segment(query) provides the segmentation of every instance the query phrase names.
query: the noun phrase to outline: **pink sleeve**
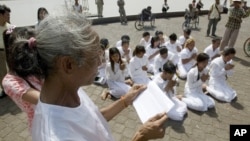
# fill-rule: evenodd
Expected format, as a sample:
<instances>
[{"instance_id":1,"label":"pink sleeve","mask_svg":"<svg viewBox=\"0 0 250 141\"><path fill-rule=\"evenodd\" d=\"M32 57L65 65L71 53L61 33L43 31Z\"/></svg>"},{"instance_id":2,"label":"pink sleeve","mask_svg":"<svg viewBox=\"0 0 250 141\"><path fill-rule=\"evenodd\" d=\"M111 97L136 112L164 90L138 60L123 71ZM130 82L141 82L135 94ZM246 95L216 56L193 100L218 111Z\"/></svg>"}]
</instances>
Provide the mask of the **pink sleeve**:
<instances>
[{"instance_id":1,"label":"pink sleeve","mask_svg":"<svg viewBox=\"0 0 250 141\"><path fill-rule=\"evenodd\" d=\"M2 82L3 87L7 95L9 95L12 99L21 100L24 93L25 94L30 88L30 87L28 83L23 79L17 76L13 75L7 74L4 78Z\"/></svg>"}]
</instances>

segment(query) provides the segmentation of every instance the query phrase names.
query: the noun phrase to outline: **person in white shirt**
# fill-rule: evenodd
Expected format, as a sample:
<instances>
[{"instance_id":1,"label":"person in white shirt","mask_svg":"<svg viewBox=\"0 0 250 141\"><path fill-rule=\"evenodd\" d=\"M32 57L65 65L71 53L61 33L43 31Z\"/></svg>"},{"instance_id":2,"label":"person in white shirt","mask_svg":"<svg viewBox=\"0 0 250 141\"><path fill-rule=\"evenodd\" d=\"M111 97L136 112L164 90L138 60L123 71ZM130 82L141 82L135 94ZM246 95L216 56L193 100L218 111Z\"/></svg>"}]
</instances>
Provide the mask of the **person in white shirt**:
<instances>
[{"instance_id":1,"label":"person in white shirt","mask_svg":"<svg viewBox=\"0 0 250 141\"><path fill-rule=\"evenodd\" d=\"M197 48L195 46L195 42L193 38L190 38L186 41L184 49L180 52L180 59L178 63L178 74L180 78L185 79L186 79L187 75L187 74L191 68L195 65L196 61L196 57L198 52Z\"/></svg>"},{"instance_id":2,"label":"person in white shirt","mask_svg":"<svg viewBox=\"0 0 250 141\"><path fill-rule=\"evenodd\" d=\"M220 56L220 52L219 47L221 42L221 38L217 37L216 37L212 39L212 44L209 45L209 46L204 49L204 53L208 54L209 56L209 63L208 67L209 66L212 60Z\"/></svg>"},{"instance_id":3,"label":"person in white shirt","mask_svg":"<svg viewBox=\"0 0 250 141\"><path fill-rule=\"evenodd\" d=\"M173 53L174 54L178 55L181 51L182 50L182 46L181 45L177 39L177 35L174 33L172 33L169 37L170 40L165 43L166 48L167 46L168 51Z\"/></svg>"},{"instance_id":4,"label":"person in white shirt","mask_svg":"<svg viewBox=\"0 0 250 141\"><path fill-rule=\"evenodd\" d=\"M228 85L226 79L227 81L228 76L232 75L232 71L234 67L233 63L232 65L232 60L236 53L235 49L233 48L225 48L223 52L221 57L217 57L216 59L212 60L209 71L210 73L210 77L208 85L207 90L212 96L219 100L226 102L231 102L237 95L236 91L233 89Z\"/></svg>"},{"instance_id":5,"label":"person in white shirt","mask_svg":"<svg viewBox=\"0 0 250 141\"><path fill-rule=\"evenodd\" d=\"M39 7L41 8L38 8L37 15L37 20L38 20L36 24L35 23L35 28L36 30L42 20L45 18L46 18L46 15L47 17L49 13L48 12L46 8L42 7Z\"/></svg>"},{"instance_id":6,"label":"person in white shirt","mask_svg":"<svg viewBox=\"0 0 250 141\"><path fill-rule=\"evenodd\" d=\"M125 39L122 40L122 45L119 47L116 48L119 50L122 60L124 60L125 65L129 65L130 60L132 57L132 50L129 46L129 41ZM126 67L124 71L126 77L129 77L128 69Z\"/></svg>"},{"instance_id":7,"label":"person in white shirt","mask_svg":"<svg viewBox=\"0 0 250 141\"><path fill-rule=\"evenodd\" d=\"M188 107L188 108L199 111L207 111L209 107L210 108L213 108L215 105L215 103L213 99L205 94L203 90L207 89L206 88L206 84L205 83L207 80L209 76L208 71L206 68L206 67L208 63L209 57L208 55L204 53L200 53L197 57L197 64L188 72L187 79L184 90L184 95L186 96L182 98L182 101L186 103Z\"/></svg>"},{"instance_id":8,"label":"person in white shirt","mask_svg":"<svg viewBox=\"0 0 250 141\"><path fill-rule=\"evenodd\" d=\"M220 0L215 0L215 3L211 5L210 9L208 13L208 21L209 19L207 30L207 34L205 35L209 36L210 35L211 28L212 26L212 34L211 34L213 37L217 37L216 33L215 35L217 25L218 23L221 19L221 15L219 15L223 12L223 8L221 4L220 6Z\"/></svg>"},{"instance_id":9,"label":"person in white shirt","mask_svg":"<svg viewBox=\"0 0 250 141\"><path fill-rule=\"evenodd\" d=\"M174 107L167 113L170 119L174 120L181 121L183 120L184 116L187 112L187 104L177 98L176 95L176 89L177 77L175 76L176 70L176 66L171 62L166 62L163 66L163 71L155 76L153 80L159 87L162 91L164 91L169 99L174 103Z\"/></svg>"},{"instance_id":10,"label":"person in white shirt","mask_svg":"<svg viewBox=\"0 0 250 141\"><path fill-rule=\"evenodd\" d=\"M139 84L149 84L147 83L151 80L148 77L147 73L149 66L148 58L149 57L145 56L145 52L146 52L144 47L140 45L137 45L134 51L133 55L134 55L130 61L129 66L129 73L131 78L134 83Z\"/></svg>"},{"instance_id":11,"label":"person in white shirt","mask_svg":"<svg viewBox=\"0 0 250 141\"><path fill-rule=\"evenodd\" d=\"M178 42L179 40L179 42L182 47L183 49L186 42L187 39L191 38L190 34L191 36L191 30L187 28L188 29L184 29L183 31L183 35L179 37Z\"/></svg>"},{"instance_id":12,"label":"person in white shirt","mask_svg":"<svg viewBox=\"0 0 250 141\"><path fill-rule=\"evenodd\" d=\"M148 33L147 31L142 34L142 39L141 39L139 44L145 47L145 48L150 45L151 41L152 36L151 38L149 31Z\"/></svg>"},{"instance_id":13,"label":"person in white shirt","mask_svg":"<svg viewBox=\"0 0 250 141\"><path fill-rule=\"evenodd\" d=\"M160 46L159 44L160 47L166 45L164 44L168 41L168 37L165 35L164 35L162 31L156 31L155 34L155 36L159 37L160 41Z\"/></svg>"},{"instance_id":14,"label":"person in white shirt","mask_svg":"<svg viewBox=\"0 0 250 141\"><path fill-rule=\"evenodd\" d=\"M156 36L152 38L151 41L151 43L148 47L147 45L146 52L146 56L147 56L149 61L149 65L148 72L151 72L149 73L153 72L154 61L155 57L159 54L159 52L160 38Z\"/></svg>"},{"instance_id":15,"label":"person in white shirt","mask_svg":"<svg viewBox=\"0 0 250 141\"><path fill-rule=\"evenodd\" d=\"M133 100L144 90L146 89L146 85L134 85L124 96L110 104L109 106L99 109L91 100L82 87L83 86L91 85L97 73L98 67L101 63L103 52L100 47L99 38L98 34L93 30L89 22L84 15L78 14L78 15L67 12L68 14L55 16L50 15L45 21L40 23L35 36L32 41L21 39L14 43L18 45L32 45L33 53L33 61L38 63L38 66L44 78L44 81L36 107L32 127L32 140L37 141L70 141L114 141L107 121L109 121L128 106L132 104ZM167 119L167 114L162 112L153 117L140 127L132 138L133 141L149 140L159 138L165 136L165 130L164 125Z\"/></svg>"},{"instance_id":16,"label":"person in white shirt","mask_svg":"<svg viewBox=\"0 0 250 141\"><path fill-rule=\"evenodd\" d=\"M101 39L100 40L100 45L104 53L102 58L102 62L100 66L98 66L98 73L96 78L95 79L94 83L98 84L103 85L106 83L106 66L109 61L109 52L108 47L109 49L109 43L108 39L104 38L103 38Z\"/></svg>"},{"instance_id":17,"label":"person in white shirt","mask_svg":"<svg viewBox=\"0 0 250 141\"><path fill-rule=\"evenodd\" d=\"M119 51L121 55L122 59L126 60L127 63L129 63L129 62L132 57L132 51L130 47L129 46L129 40L124 39L123 41L122 39L122 43L121 46L117 47L117 48Z\"/></svg>"},{"instance_id":18,"label":"person in white shirt","mask_svg":"<svg viewBox=\"0 0 250 141\"><path fill-rule=\"evenodd\" d=\"M80 13L82 13L83 9L82 10L82 6L83 5L79 4L78 0L75 0L75 2L73 6L73 11Z\"/></svg>"},{"instance_id":19,"label":"person in white shirt","mask_svg":"<svg viewBox=\"0 0 250 141\"><path fill-rule=\"evenodd\" d=\"M166 62L170 61L171 62L176 66L177 63L174 63L174 56L170 51L169 53L167 48L163 46L160 50L159 52L161 53L159 54L155 57L154 64L154 75L155 75L163 71L163 66Z\"/></svg>"},{"instance_id":20,"label":"person in white shirt","mask_svg":"<svg viewBox=\"0 0 250 141\"><path fill-rule=\"evenodd\" d=\"M116 42L116 47L120 47L122 44L122 40L125 40L130 41L130 37L127 35L122 35L120 40Z\"/></svg>"},{"instance_id":21,"label":"person in white shirt","mask_svg":"<svg viewBox=\"0 0 250 141\"><path fill-rule=\"evenodd\" d=\"M109 88L108 92L107 90L104 90L101 96L101 97L104 101L107 97L112 98L109 96L112 96L118 99L119 98L128 92L131 87L129 86L132 85L132 81L128 79L128 80L125 81L125 68L127 67L125 62L123 62L119 51L116 47L113 47L109 49L110 61L107 65L106 67L106 71L107 83Z\"/></svg>"}]
</instances>

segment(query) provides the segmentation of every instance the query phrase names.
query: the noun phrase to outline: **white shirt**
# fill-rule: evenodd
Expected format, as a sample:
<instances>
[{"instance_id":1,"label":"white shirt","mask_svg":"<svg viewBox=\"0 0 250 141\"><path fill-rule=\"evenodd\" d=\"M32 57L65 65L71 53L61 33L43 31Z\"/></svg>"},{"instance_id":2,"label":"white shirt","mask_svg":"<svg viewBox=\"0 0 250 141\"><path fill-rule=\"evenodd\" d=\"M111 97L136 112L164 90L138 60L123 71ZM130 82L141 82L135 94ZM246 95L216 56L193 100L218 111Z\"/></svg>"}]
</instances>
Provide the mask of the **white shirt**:
<instances>
[{"instance_id":1,"label":"white shirt","mask_svg":"<svg viewBox=\"0 0 250 141\"><path fill-rule=\"evenodd\" d=\"M150 40L149 38L148 42L143 38L141 39L139 44L145 47L145 48L151 44L151 39L152 37L150 35Z\"/></svg>"},{"instance_id":2,"label":"white shirt","mask_svg":"<svg viewBox=\"0 0 250 141\"><path fill-rule=\"evenodd\" d=\"M170 80L163 80L161 76L161 73L160 73L156 75L152 81L154 81L162 91L166 92L170 98L171 97L174 96L176 93L175 89L176 91L175 85L173 89L174 90L174 94L172 91L167 92L165 91L165 87L166 87L169 81ZM177 78L177 77L175 74L172 79L172 80L176 80Z\"/></svg>"},{"instance_id":3,"label":"white shirt","mask_svg":"<svg viewBox=\"0 0 250 141\"><path fill-rule=\"evenodd\" d=\"M186 43L186 39L183 34L182 36L180 36L178 40L181 45L184 45L185 41Z\"/></svg>"},{"instance_id":4,"label":"white shirt","mask_svg":"<svg viewBox=\"0 0 250 141\"><path fill-rule=\"evenodd\" d=\"M159 54L155 57L154 62L154 74L156 74L163 71L163 65L168 61L170 61L174 63L173 59L174 55L170 52L169 52L167 57L165 59L160 56L162 55ZM158 70L161 69L161 71Z\"/></svg>"},{"instance_id":5,"label":"white shirt","mask_svg":"<svg viewBox=\"0 0 250 141\"><path fill-rule=\"evenodd\" d=\"M173 44L169 43L171 42L169 41L165 43L165 45L169 52L171 52L175 54L178 54L179 53L177 49L179 47L181 50L182 48L182 47L180 43L178 42L180 41L177 41Z\"/></svg>"},{"instance_id":6,"label":"white shirt","mask_svg":"<svg viewBox=\"0 0 250 141\"><path fill-rule=\"evenodd\" d=\"M116 42L116 47L118 47L122 46L122 40L120 40Z\"/></svg>"},{"instance_id":7,"label":"white shirt","mask_svg":"<svg viewBox=\"0 0 250 141\"><path fill-rule=\"evenodd\" d=\"M205 48L204 53L208 54L209 55L209 59L211 62L212 58L213 57L218 54L220 54L219 48L216 48L214 51L213 48L212 44L210 45L209 46Z\"/></svg>"},{"instance_id":8,"label":"white shirt","mask_svg":"<svg viewBox=\"0 0 250 141\"><path fill-rule=\"evenodd\" d=\"M130 60L129 67L129 69L130 75L132 79L134 78L147 77L147 71L142 70L143 65L144 66L147 66L148 68L148 58L145 54L142 58L137 58L139 57L135 56Z\"/></svg>"},{"instance_id":9,"label":"white shirt","mask_svg":"<svg viewBox=\"0 0 250 141\"><path fill-rule=\"evenodd\" d=\"M179 37L178 41L180 45L184 45L187 39L183 36L185 35L183 35ZM189 38L192 38L192 36L189 36Z\"/></svg>"},{"instance_id":10,"label":"white shirt","mask_svg":"<svg viewBox=\"0 0 250 141\"><path fill-rule=\"evenodd\" d=\"M226 78L226 75L231 75L232 73L232 69L230 70L225 70L225 65L228 63L230 63L230 61L225 63L223 59L223 56L219 57L218 57L214 59L213 59L210 65L209 71L210 73L210 79L219 80L224 80L225 82Z\"/></svg>"},{"instance_id":11,"label":"white shirt","mask_svg":"<svg viewBox=\"0 0 250 141\"><path fill-rule=\"evenodd\" d=\"M130 54L125 55L125 53L122 47L123 46L120 46L116 48L119 50L121 57L125 59L126 61L132 58L132 50L129 48L128 47L129 53Z\"/></svg>"},{"instance_id":12,"label":"white shirt","mask_svg":"<svg viewBox=\"0 0 250 141\"><path fill-rule=\"evenodd\" d=\"M35 111L35 115L33 120L32 135L32 139L35 141L112 141L114 140L112 136L107 122L99 111L97 107L90 99L87 95L82 88L78 88L78 93L81 103L78 107L74 108L65 107L61 106L43 103L39 100Z\"/></svg>"},{"instance_id":13,"label":"white shirt","mask_svg":"<svg viewBox=\"0 0 250 141\"><path fill-rule=\"evenodd\" d=\"M181 60L180 58L179 63L183 65L187 71L188 70L190 70L195 64L197 62L193 59L188 62L189 63L184 64L182 63L182 59L187 59L191 57L192 55L196 53L197 55L198 51L196 47L195 46L191 52L188 48L184 48L181 52L180 54Z\"/></svg>"},{"instance_id":14,"label":"white shirt","mask_svg":"<svg viewBox=\"0 0 250 141\"><path fill-rule=\"evenodd\" d=\"M201 80L201 76L205 74L205 75L208 74L208 69L204 68L206 69L204 69L200 72L198 71L198 67L196 66L192 68L191 69L188 73L187 76L187 80L185 86L186 91L192 92L196 92L203 93L202 88L202 84L205 83Z\"/></svg>"},{"instance_id":15,"label":"white shirt","mask_svg":"<svg viewBox=\"0 0 250 141\"><path fill-rule=\"evenodd\" d=\"M73 5L73 10L77 12L81 12L82 7L79 3L78 5Z\"/></svg>"},{"instance_id":16,"label":"white shirt","mask_svg":"<svg viewBox=\"0 0 250 141\"><path fill-rule=\"evenodd\" d=\"M108 63L106 67L106 76L107 80L111 80L115 81L124 82L125 80L125 74L123 69L123 72L120 68L120 65L117 63L114 64L114 71L112 71L111 64L112 63Z\"/></svg>"},{"instance_id":17,"label":"white shirt","mask_svg":"<svg viewBox=\"0 0 250 141\"><path fill-rule=\"evenodd\" d=\"M215 4L213 4L212 6L211 4L210 11L211 11L210 15L210 19L216 19L214 18L218 19L219 17L219 13L220 12L223 12L223 6L221 5L216 5L218 9L217 11L217 8L216 10ZM220 11L219 12L218 13L218 11L219 10Z\"/></svg>"},{"instance_id":18,"label":"white shirt","mask_svg":"<svg viewBox=\"0 0 250 141\"><path fill-rule=\"evenodd\" d=\"M148 47L147 45L146 51L146 55L149 57L155 53L155 52L159 51L159 48L158 47L154 48L150 47L152 46L150 44ZM155 63L154 62L154 58L156 57L154 57L150 59L149 62L151 64Z\"/></svg>"}]
</instances>

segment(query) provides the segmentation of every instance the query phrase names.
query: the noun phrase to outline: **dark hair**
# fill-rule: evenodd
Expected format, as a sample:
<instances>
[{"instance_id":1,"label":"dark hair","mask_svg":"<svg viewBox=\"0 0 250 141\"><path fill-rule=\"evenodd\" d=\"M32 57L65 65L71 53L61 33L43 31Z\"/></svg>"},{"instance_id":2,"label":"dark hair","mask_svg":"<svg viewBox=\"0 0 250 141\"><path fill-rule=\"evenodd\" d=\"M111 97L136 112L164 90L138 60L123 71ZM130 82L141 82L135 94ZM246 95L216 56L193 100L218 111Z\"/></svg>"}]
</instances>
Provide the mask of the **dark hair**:
<instances>
[{"instance_id":1,"label":"dark hair","mask_svg":"<svg viewBox=\"0 0 250 141\"><path fill-rule=\"evenodd\" d=\"M38 58L37 60L38 53L35 46L30 47L29 42L30 38L35 36L35 30L32 28L22 27L24 28L17 28L10 34L6 34L7 30L3 33L4 44L6 51L6 56L7 64L10 70L14 72L19 76L24 78L28 76L33 75L40 77L42 76L42 72L39 65ZM17 38L20 41L16 42Z\"/></svg>"},{"instance_id":2,"label":"dark hair","mask_svg":"<svg viewBox=\"0 0 250 141\"><path fill-rule=\"evenodd\" d=\"M133 52L133 56L135 56L137 54L142 53L146 53L145 47L141 45L137 45L134 50Z\"/></svg>"},{"instance_id":3,"label":"dark hair","mask_svg":"<svg viewBox=\"0 0 250 141\"><path fill-rule=\"evenodd\" d=\"M121 40L126 40L130 41L130 37L127 35L122 35L121 38Z\"/></svg>"},{"instance_id":4,"label":"dark hair","mask_svg":"<svg viewBox=\"0 0 250 141\"><path fill-rule=\"evenodd\" d=\"M101 39L100 40L100 44L103 50L105 50L107 47L108 49L109 43L108 39L104 38L103 38Z\"/></svg>"},{"instance_id":5,"label":"dark hair","mask_svg":"<svg viewBox=\"0 0 250 141\"><path fill-rule=\"evenodd\" d=\"M154 44L155 42L160 40L161 39L157 36L153 37L152 36L151 43L150 47L153 48L154 46Z\"/></svg>"},{"instance_id":6,"label":"dark hair","mask_svg":"<svg viewBox=\"0 0 250 141\"><path fill-rule=\"evenodd\" d=\"M168 53L168 49L166 47L162 47L161 49L160 47L159 53L160 51L160 55L167 54Z\"/></svg>"},{"instance_id":7,"label":"dark hair","mask_svg":"<svg viewBox=\"0 0 250 141\"><path fill-rule=\"evenodd\" d=\"M10 8L5 5L0 5L0 14L2 14L2 15L6 13L4 12L11 12Z\"/></svg>"},{"instance_id":8,"label":"dark hair","mask_svg":"<svg viewBox=\"0 0 250 141\"><path fill-rule=\"evenodd\" d=\"M163 66L163 71L168 73L172 74L176 73L176 67L171 61L167 61Z\"/></svg>"},{"instance_id":9,"label":"dark hair","mask_svg":"<svg viewBox=\"0 0 250 141\"><path fill-rule=\"evenodd\" d=\"M170 40L176 41L177 39L177 35L174 33L172 33L169 37Z\"/></svg>"},{"instance_id":10,"label":"dark hair","mask_svg":"<svg viewBox=\"0 0 250 141\"><path fill-rule=\"evenodd\" d=\"M123 39L121 45L123 46L125 44L129 44L129 40Z\"/></svg>"},{"instance_id":11,"label":"dark hair","mask_svg":"<svg viewBox=\"0 0 250 141\"><path fill-rule=\"evenodd\" d=\"M121 56L119 50L115 47L113 47L109 49L109 57L111 65L111 68L114 73L114 64L115 64L113 60L112 59L112 55L117 54L119 55L119 63L120 63L124 62L121 60Z\"/></svg>"},{"instance_id":12,"label":"dark hair","mask_svg":"<svg viewBox=\"0 0 250 141\"><path fill-rule=\"evenodd\" d=\"M150 10L153 8L150 6L148 6L147 9Z\"/></svg>"},{"instance_id":13,"label":"dark hair","mask_svg":"<svg viewBox=\"0 0 250 141\"><path fill-rule=\"evenodd\" d=\"M223 56L227 56L231 54L236 54L236 50L234 48L230 47L225 47L227 48L224 48L223 52Z\"/></svg>"},{"instance_id":14,"label":"dark hair","mask_svg":"<svg viewBox=\"0 0 250 141\"><path fill-rule=\"evenodd\" d=\"M150 33L148 32L144 32L142 35L143 37L150 36Z\"/></svg>"},{"instance_id":15,"label":"dark hair","mask_svg":"<svg viewBox=\"0 0 250 141\"><path fill-rule=\"evenodd\" d=\"M183 30L186 34L190 35L191 33L191 29L187 28Z\"/></svg>"},{"instance_id":16,"label":"dark hair","mask_svg":"<svg viewBox=\"0 0 250 141\"><path fill-rule=\"evenodd\" d=\"M197 61L197 63L209 60L209 55L205 53L199 53L196 59Z\"/></svg>"},{"instance_id":17,"label":"dark hair","mask_svg":"<svg viewBox=\"0 0 250 141\"><path fill-rule=\"evenodd\" d=\"M160 34L163 35L163 32L161 31L156 31L155 34L155 36L159 36Z\"/></svg>"},{"instance_id":18,"label":"dark hair","mask_svg":"<svg viewBox=\"0 0 250 141\"><path fill-rule=\"evenodd\" d=\"M212 43L214 43L219 40L221 40L221 37L213 37L212 39Z\"/></svg>"},{"instance_id":19,"label":"dark hair","mask_svg":"<svg viewBox=\"0 0 250 141\"><path fill-rule=\"evenodd\" d=\"M39 14L41 11L45 11L46 14L48 14L48 12L46 8L42 7L40 7L37 12L37 17L38 21L42 19L39 18Z\"/></svg>"}]
</instances>

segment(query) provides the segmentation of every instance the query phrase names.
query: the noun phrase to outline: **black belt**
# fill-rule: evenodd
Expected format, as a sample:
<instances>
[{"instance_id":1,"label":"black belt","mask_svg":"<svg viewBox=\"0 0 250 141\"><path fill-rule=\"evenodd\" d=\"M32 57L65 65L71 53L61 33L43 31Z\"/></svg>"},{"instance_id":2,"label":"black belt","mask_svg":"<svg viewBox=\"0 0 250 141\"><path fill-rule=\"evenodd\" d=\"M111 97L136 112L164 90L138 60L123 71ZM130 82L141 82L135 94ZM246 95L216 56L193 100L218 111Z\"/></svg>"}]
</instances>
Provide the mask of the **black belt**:
<instances>
[{"instance_id":1,"label":"black belt","mask_svg":"<svg viewBox=\"0 0 250 141\"><path fill-rule=\"evenodd\" d=\"M0 48L0 51L4 51L5 49L4 48Z\"/></svg>"}]
</instances>

